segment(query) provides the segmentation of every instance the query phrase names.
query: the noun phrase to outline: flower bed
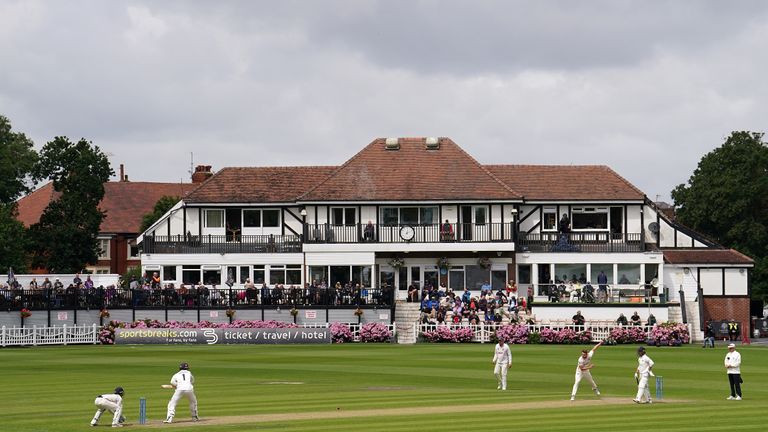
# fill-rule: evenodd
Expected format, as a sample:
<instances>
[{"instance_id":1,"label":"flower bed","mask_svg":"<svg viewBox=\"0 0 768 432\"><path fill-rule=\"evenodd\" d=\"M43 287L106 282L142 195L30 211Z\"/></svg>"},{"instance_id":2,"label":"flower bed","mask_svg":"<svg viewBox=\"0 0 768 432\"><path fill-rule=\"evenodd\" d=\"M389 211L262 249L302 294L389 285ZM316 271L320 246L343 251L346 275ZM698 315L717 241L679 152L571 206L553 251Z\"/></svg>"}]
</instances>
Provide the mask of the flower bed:
<instances>
[{"instance_id":1,"label":"flower bed","mask_svg":"<svg viewBox=\"0 0 768 432\"><path fill-rule=\"evenodd\" d=\"M513 325L507 325L500 328L495 331L491 338L492 342L498 342L499 340L503 340L509 344L527 344L529 341L529 331L527 325L511 324Z\"/></svg>"},{"instance_id":2,"label":"flower bed","mask_svg":"<svg viewBox=\"0 0 768 432\"><path fill-rule=\"evenodd\" d=\"M330 325L331 338L333 343L339 343L352 342L354 337L352 332L347 324L335 322Z\"/></svg>"},{"instance_id":3,"label":"flower bed","mask_svg":"<svg viewBox=\"0 0 768 432\"><path fill-rule=\"evenodd\" d=\"M618 327L611 330L609 336L611 340L618 344L645 343L646 341L646 334L643 328L638 326L631 326L629 327Z\"/></svg>"},{"instance_id":4,"label":"flower bed","mask_svg":"<svg viewBox=\"0 0 768 432\"><path fill-rule=\"evenodd\" d=\"M120 328L297 328L298 326L292 323L287 323L276 321L261 321L239 320L228 323L216 323L208 321L202 321L197 323L178 321L171 321L163 322L150 319L131 322L111 321L102 328L99 334L99 341L103 344L114 344L115 329Z\"/></svg>"},{"instance_id":5,"label":"flower bed","mask_svg":"<svg viewBox=\"0 0 768 432\"><path fill-rule=\"evenodd\" d=\"M360 342L389 342L392 338L392 333L386 325L379 323L371 323L373 322L363 324L360 330Z\"/></svg>"},{"instance_id":6,"label":"flower bed","mask_svg":"<svg viewBox=\"0 0 768 432\"><path fill-rule=\"evenodd\" d=\"M679 346L690 342L690 337L687 326L685 324L677 323L663 323L655 326L645 342L649 345L662 346Z\"/></svg>"},{"instance_id":7,"label":"flower bed","mask_svg":"<svg viewBox=\"0 0 768 432\"><path fill-rule=\"evenodd\" d=\"M539 334L539 343L548 344L586 344L592 342L592 337L591 332L587 330L578 332L570 328L565 328L558 330L554 330L550 328L542 328Z\"/></svg>"},{"instance_id":8,"label":"flower bed","mask_svg":"<svg viewBox=\"0 0 768 432\"><path fill-rule=\"evenodd\" d=\"M425 341L435 343L441 343L445 342L452 343L471 342L474 334L473 328L465 327L455 328L443 327L439 327L432 331L425 331L421 333Z\"/></svg>"}]
</instances>

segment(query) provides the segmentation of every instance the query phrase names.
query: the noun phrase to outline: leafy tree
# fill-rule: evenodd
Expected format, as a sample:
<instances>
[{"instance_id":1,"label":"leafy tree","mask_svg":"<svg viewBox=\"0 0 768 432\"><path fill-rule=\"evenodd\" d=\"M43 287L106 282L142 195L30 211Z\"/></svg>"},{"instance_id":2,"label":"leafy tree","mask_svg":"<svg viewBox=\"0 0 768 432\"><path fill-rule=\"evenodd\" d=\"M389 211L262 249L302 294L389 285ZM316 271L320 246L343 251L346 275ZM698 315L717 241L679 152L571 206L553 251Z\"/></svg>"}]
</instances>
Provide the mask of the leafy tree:
<instances>
[{"instance_id":1,"label":"leafy tree","mask_svg":"<svg viewBox=\"0 0 768 432\"><path fill-rule=\"evenodd\" d=\"M16 219L17 213L16 199L25 193L30 191L32 186L31 171L37 159L37 154L33 149L33 142L20 132L12 132L11 122L5 116L0 116L0 268L3 272L9 267L13 267L16 272L26 272L27 265L25 253L26 231L22 223Z\"/></svg>"},{"instance_id":2,"label":"leafy tree","mask_svg":"<svg viewBox=\"0 0 768 432\"><path fill-rule=\"evenodd\" d=\"M742 131L732 133L722 146L705 155L686 184L679 185L671 192L676 208L676 216L680 222L710 237L725 246L739 250L756 260L752 278L752 288L753 298L764 299L768 298L768 149L761 133Z\"/></svg>"},{"instance_id":3,"label":"leafy tree","mask_svg":"<svg viewBox=\"0 0 768 432\"><path fill-rule=\"evenodd\" d=\"M143 232L159 219L176 204L180 201L180 197L176 196L166 196L161 197L155 204L152 212L144 215L140 226L140 231Z\"/></svg>"},{"instance_id":4,"label":"leafy tree","mask_svg":"<svg viewBox=\"0 0 768 432\"><path fill-rule=\"evenodd\" d=\"M51 272L71 273L82 270L86 264L96 262L99 253L97 237L101 223L105 215L97 206L105 194L103 185L113 173L106 155L96 146L83 138L75 144L65 137L57 137L52 141L47 143L40 152L40 158L33 171L36 179L51 179L55 190L61 193L60 198L50 203L41 216L39 223L29 228L34 265L47 268Z\"/></svg>"}]
</instances>

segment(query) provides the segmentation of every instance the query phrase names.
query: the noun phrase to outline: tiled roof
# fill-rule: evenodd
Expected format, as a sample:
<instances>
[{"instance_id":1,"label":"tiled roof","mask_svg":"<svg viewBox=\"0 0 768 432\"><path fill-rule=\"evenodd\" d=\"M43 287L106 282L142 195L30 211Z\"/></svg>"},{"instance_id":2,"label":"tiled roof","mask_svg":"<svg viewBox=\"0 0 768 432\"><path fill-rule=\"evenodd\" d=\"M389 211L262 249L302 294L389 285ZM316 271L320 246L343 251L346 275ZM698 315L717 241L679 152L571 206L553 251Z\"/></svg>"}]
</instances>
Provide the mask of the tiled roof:
<instances>
[{"instance_id":1,"label":"tiled roof","mask_svg":"<svg viewBox=\"0 0 768 432\"><path fill-rule=\"evenodd\" d=\"M755 263L751 258L733 249L714 249L709 248L705 249L685 249L663 250L665 261L670 264L713 264L736 265L751 265Z\"/></svg>"},{"instance_id":2,"label":"tiled roof","mask_svg":"<svg viewBox=\"0 0 768 432\"><path fill-rule=\"evenodd\" d=\"M409 201L436 200L520 200L520 194L498 180L490 172L450 139L439 138L439 149L430 150L426 148L426 138L400 138L398 150L387 150L384 137L375 140L346 162L321 183L300 197L301 201Z\"/></svg>"},{"instance_id":3,"label":"tiled roof","mask_svg":"<svg viewBox=\"0 0 768 432\"><path fill-rule=\"evenodd\" d=\"M138 182L108 182L104 184L105 194L98 207L107 213L100 227L100 233L138 233L141 222L142 216L152 211L156 202L163 196L177 196L182 197L196 185L190 184ZM54 191L52 183L49 183L18 201L19 214L18 219L28 226L38 222L42 213L50 201L60 194Z\"/></svg>"},{"instance_id":4,"label":"tiled roof","mask_svg":"<svg viewBox=\"0 0 768 432\"><path fill-rule=\"evenodd\" d=\"M485 165L487 169L511 188L519 192L528 200L643 200L645 194L607 166L588 165Z\"/></svg>"},{"instance_id":5,"label":"tiled roof","mask_svg":"<svg viewBox=\"0 0 768 432\"><path fill-rule=\"evenodd\" d=\"M231 167L222 169L192 192L185 199L186 203L219 203L223 202L244 203L262 203L291 202L316 185L339 167L333 166L301 166L297 167Z\"/></svg>"}]
</instances>

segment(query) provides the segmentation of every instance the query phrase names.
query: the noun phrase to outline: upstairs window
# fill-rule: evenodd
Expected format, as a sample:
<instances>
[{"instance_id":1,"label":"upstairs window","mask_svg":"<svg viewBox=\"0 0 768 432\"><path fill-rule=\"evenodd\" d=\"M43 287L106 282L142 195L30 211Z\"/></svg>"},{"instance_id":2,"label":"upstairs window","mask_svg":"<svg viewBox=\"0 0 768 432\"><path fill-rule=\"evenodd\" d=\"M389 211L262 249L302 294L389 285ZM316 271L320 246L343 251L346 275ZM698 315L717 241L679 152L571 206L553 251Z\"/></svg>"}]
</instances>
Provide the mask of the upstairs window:
<instances>
[{"instance_id":1,"label":"upstairs window","mask_svg":"<svg viewBox=\"0 0 768 432\"><path fill-rule=\"evenodd\" d=\"M243 227L250 228L273 227L279 227L280 219L279 214L279 210L273 209L250 209L246 210L243 210Z\"/></svg>"},{"instance_id":2,"label":"upstairs window","mask_svg":"<svg viewBox=\"0 0 768 432\"><path fill-rule=\"evenodd\" d=\"M558 222L557 213L555 208L544 208L543 212L542 223L542 231L556 231Z\"/></svg>"},{"instance_id":3,"label":"upstairs window","mask_svg":"<svg viewBox=\"0 0 768 432\"><path fill-rule=\"evenodd\" d=\"M331 216L332 224L339 226L343 225L352 226L357 223L356 212L356 208L331 208Z\"/></svg>"},{"instance_id":4,"label":"upstairs window","mask_svg":"<svg viewBox=\"0 0 768 432\"><path fill-rule=\"evenodd\" d=\"M438 224L438 207L385 207L381 209L381 219L383 225L434 225Z\"/></svg>"},{"instance_id":5,"label":"upstairs window","mask_svg":"<svg viewBox=\"0 0 768 432\"><path fill-rule=\"evenodd\" d=\"M205 216L204 226L207 228L224 228L224 210L205 210L204 214Z\"/></svg>"},{"instance_id":6,"label":"upstairs window","mask_svg":"<svg viewBox=\"0 0 768 432\"><path fill-rule=\"evenodd\" d=\"M605 207L577 207L572 209L571 218L571 225L574 230L608 230L608 209Z\"/></svg>"},{"instance_id":7,"label":"upstairs window","mask_svg":"<svg viewBox=\"0 0 768 432\"><path fill-rule=\"evenodd\" d=\"M98 239L98 244L99 250L98 259L110 259L110 239Z\"/></svg>"}]
</instances>

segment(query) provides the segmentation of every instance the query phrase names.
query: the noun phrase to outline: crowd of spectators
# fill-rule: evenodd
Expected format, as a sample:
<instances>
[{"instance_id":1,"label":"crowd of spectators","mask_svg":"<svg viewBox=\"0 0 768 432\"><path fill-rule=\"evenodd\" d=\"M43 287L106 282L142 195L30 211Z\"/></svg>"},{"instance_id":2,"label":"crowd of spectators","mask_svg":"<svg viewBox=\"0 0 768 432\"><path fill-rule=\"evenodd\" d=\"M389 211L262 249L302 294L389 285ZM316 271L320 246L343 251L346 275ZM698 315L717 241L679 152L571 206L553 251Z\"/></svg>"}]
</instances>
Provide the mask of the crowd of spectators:
<instances>
[{"instance_id":1,"label":"crowd of spectators","mask_svg":"<svg viewBox=\"0 0 768 432\"><path fill-rule=\"evenodd\" d=\"M460 295L442 285L436 287L427 281L421 293L415 285L409 286L409 299L414 295L419 296L421 314L420 323L425 324L460 324L465 323L477 325L481 323L498 325L502 323L505 319L510 322L518 322L521 311L526 311L527 301L525 297L518 297L516 287L512 281L504 288L499 288L494 292L488 283L482 285L479 295L475 295L465 287Z\"/></svg>"}]
</instances>

